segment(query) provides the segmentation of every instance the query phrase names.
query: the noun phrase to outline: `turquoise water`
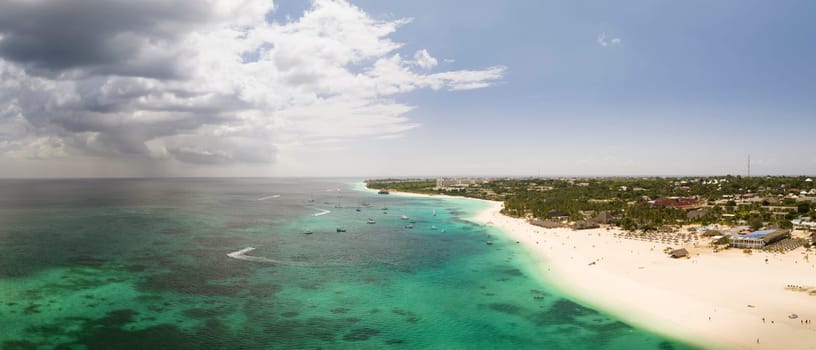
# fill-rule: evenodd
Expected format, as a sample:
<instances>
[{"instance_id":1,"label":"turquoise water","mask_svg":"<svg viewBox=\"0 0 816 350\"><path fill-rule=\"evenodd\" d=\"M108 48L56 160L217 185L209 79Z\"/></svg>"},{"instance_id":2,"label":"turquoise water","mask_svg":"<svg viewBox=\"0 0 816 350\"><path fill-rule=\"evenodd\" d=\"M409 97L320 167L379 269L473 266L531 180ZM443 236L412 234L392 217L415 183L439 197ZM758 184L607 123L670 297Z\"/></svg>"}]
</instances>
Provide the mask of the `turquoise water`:
<instances>
[{"instance_id":1,"label":"turquoise water","mask_svg":"<svg viewBox=\"0 0 816 350\"><path fill-rule=\"evenodd\" d=\"M629 326L609 316L577 304L537 279L521 248L497 231L465 220L486 206L482 203L463 199L413 198L382 195L360 190L360 186L348 180L257 179L175 179L171 180L120 180L0 181L0 343L4 349L296 349L526 349L684 349L689 347ZM257 248L246 255L278 262L240 260L225 255L249 247Z\"/></svg>"}]
</instances>

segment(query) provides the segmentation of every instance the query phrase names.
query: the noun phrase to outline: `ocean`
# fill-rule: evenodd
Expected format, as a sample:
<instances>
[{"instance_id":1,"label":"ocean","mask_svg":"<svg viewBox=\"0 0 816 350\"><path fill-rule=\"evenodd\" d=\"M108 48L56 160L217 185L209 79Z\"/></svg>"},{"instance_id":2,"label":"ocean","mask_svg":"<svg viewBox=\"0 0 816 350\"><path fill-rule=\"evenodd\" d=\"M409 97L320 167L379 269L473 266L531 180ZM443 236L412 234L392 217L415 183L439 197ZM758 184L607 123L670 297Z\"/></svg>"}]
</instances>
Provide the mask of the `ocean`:
<instances>
[{"instance_id":1,"label":"ocean","mask_svg":"<svg viewBox=\"0 0 816 350\"><path fill-rule=\"evenodd\" d=\"M485 203L465 199L419 198L376 194L354 179L188 179L0 180L0 344L3 349L661 349L689 349L687 345L627 325L611 316L580 305L539 279L522 249L494 228L465 220L486 207Z\"/></svg>"}]
</instances>

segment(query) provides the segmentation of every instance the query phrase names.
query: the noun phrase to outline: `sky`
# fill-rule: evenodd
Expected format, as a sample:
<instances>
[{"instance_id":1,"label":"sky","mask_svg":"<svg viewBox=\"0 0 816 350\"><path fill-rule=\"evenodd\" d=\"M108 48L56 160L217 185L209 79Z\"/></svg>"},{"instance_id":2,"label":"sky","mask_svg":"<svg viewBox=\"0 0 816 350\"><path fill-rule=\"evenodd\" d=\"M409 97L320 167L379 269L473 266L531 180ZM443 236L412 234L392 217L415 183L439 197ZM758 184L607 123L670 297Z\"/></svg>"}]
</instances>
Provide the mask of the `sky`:
<instances>
[{"instance_id":1,"label":"sky","mask_svg":"<svg viewBox=\"0 0 816 350\"><path fill-rule=\"evenodd\" d=\"M313 0L75 0L8 0L0 2L0 177L315 176L498 176L745 175L750 154L752 175L816 175L816 27L812 23L816 1L595 1Z\"/></svg>"}]
</instances>

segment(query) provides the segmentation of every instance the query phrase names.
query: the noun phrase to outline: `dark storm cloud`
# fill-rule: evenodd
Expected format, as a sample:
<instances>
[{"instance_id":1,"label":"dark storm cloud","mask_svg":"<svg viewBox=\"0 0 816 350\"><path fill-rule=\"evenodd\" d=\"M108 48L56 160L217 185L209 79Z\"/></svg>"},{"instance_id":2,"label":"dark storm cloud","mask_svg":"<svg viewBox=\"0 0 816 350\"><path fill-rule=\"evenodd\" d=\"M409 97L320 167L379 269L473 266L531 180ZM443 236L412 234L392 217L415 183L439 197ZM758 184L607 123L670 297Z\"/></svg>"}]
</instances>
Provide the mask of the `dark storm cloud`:
<instances>
[{"instance_id":1,"label":"dark storm cloud","mask_svg":"<svg viewBox=\"0 0 816 350\"><path fill-rule=\"evenodd\" d=\"M167 147L167 151L170 156L183 162L209 165L239 163L266 163L273 162L277 153L276 147L261 140L253 140L244 138L212 137L205 138L199 137L179 138L178 144Z\"/></svg>"},{"instance_id":2,"label":"dark storm cloud","mask_svg":"<svg viewBox=\"0 0 816 350\"><path fill-rule=\"evenodd\" d=\"M185 32L211 18L206 5L200 1L188 0L165 1L161 0L75 0L71 1L55 0L0 0L0 57L24 65L31 74L43 75L58 74L74 69L81 74L102 74L164 78L173 78L181 75L174 63L173 43Z\"/></svg>"},{"instance_id":3,"label":"dark storm cloud","mask_svg":"<svg viewBox=\"0 0 816 350\"><path fill-rule=\"evenodd\" d=\"M25 117L30 124L42 130L55 130L74 148L99 155L112 154L150 154L145 141L161 137L190 132L204 125L222 125L234 120L235 113L251 107L234 95L198 94L181 90L156 90L142 80L130 77L93 77L73 82L72 98L67 99L61 94L33 88L21 90L17 99L19 106L26 111ZM83 133L98 133L91 141ZM190 99L195 99L196 103L189 103Z\"/></svg>"}]
</instances>

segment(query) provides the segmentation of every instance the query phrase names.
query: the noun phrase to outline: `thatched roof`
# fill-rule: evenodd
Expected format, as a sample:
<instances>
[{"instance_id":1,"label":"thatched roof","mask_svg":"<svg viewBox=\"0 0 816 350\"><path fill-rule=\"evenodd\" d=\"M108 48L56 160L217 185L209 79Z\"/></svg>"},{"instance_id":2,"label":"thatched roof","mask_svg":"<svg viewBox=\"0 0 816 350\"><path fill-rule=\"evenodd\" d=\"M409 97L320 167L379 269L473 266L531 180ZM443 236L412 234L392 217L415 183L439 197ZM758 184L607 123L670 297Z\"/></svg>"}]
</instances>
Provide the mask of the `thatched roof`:
<instances>
[{"instance_id":1,"label":"thatched roof","mask_svg":"<svg viewBox=\"0 0 816 350\"><path fill-rule=\"evenodd\" d=\"M570 216L568 214L558 210L550 210L547 214L548 217L566 217Z\"/></svg>"},{"instance_id":2,"label":"thatched roof","mask_svg":"<svg viewBox=\"0 0 816 350\"><path fill-rule=\"evenodd\" d=\"M542 220L537 219L533 219L528 222L533 225L545 228L559 228L566 227L566 225L560 222L556 221Z\"/></svg>"},{"instance_id":3,"label":"thatched roof","mask_svg":"<svg viewBox=\"0 0 816 350\"><path fill-rule=\"evenodd\" d=\"M672 250L669 254L673 257L683 257L688 255L688 251L684 248L679 248L681 249Z\"/></svg>"},{"instance_id":4,"label":"thatched roof","mask_svg":"<svg viewBox=\"0 0 816 350\"><path fill-rule=\"evenodd\" d=\"M711 237L719 235L723 235L722 234L720 231L716 230L707 230L701 234L704 237Z\"/></svg>"},{"instance_id":5,"label":"thatched roof","mask_svg":"<svg viewBox=\"0 0 816 350\"><path fill-rule=\"evenodd\" d=\"M579 230L599 228L600 226L596 223L591 221L585 220L581 220L583 221L578 221L576 222L572 225L573 229Z\"/></svg>"},{"instance_id":6,"label":"thatched roof","mask_svg":"<svg viewBox=\"0 0 816 350\"><path fill-rule=\"evenodd\" d=\"M769 244L775 242L784 238L788 237L789 233L789 231L785 230L780 230L778 229L773 232L768 234L760 238L767 244Z\"/></svg>"}]
</instances>

